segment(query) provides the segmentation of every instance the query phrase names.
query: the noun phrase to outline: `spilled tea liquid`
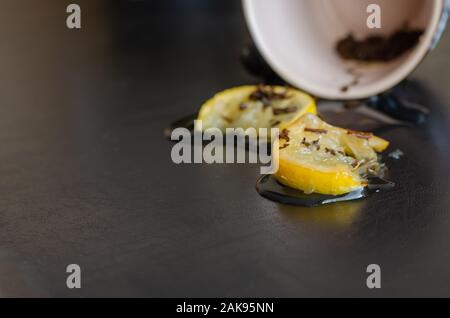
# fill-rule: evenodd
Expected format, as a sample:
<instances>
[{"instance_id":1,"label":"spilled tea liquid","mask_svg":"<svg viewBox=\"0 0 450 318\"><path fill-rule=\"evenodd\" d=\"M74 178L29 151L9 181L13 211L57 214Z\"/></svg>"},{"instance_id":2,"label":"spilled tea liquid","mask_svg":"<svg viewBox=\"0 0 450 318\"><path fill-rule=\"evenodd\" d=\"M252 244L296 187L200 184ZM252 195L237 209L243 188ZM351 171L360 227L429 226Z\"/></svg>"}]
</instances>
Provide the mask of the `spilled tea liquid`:
<instances>
[{"instance_id":1,"label":"spilled tea liquid","mask_svg":"<svg viewBox=\"0 0 450 318\"><path fill-rule=\"evenodd\" d=\"M260 195L272 201L288 205L308 207L313 207L340 202L352 201L364 198L372 194L391 189L395 187L395 183L376 176L372 176L368 178L369 185L367 187L359 189L350 193L338 196L325 195L313 193L311 194L307 194L302 191L285 186L278 182L275 178L270 175L266 175L257 180L256 189Z\"/></svg>"}]
</instances>

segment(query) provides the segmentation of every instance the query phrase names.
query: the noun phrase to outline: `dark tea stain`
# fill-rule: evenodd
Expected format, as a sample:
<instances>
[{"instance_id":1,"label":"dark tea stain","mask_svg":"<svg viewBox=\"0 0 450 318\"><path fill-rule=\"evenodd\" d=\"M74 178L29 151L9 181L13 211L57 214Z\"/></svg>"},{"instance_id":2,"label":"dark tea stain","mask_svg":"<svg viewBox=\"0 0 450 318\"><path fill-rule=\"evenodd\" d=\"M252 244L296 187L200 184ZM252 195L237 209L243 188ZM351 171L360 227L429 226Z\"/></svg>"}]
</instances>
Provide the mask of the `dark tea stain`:
<instances>
[{"instance_id":1,"label":"dark tea stain","mask_svg":"<svg viewBox=\"0 0 450 318\"><path fill-rule=\"evenodd\" d=\"M279 136L279 139L286 140L284 141L289 142L290 140L290 139L289 135L290 131L286 129L283 129Z\"/></svg>"},{"instance_id":2,"label":"dark tea stain","mask_svg":"<svg viewBox=\"0 0 450 318\"><path fill-rule=\"evenodd\" d=\"M346 93L353 87L358 85L359 83L359 78L355 78L350 84L345 85L341 88L341 92Z\"/></svg>"},{"instance_id":3,"label":"dark tea stain","mask_svg":"<svg viewBox=\"0 0 450 318\"><path fill-rule=\"evenodd\" d=\"M180 128L184 128L192 132L194 129L194 122L197 118L198 114L192 114L187 116L186 116L177 120L173 122L167 127L164 130L164 136L170 140L172 134L175 129Z\"/></svg>"},{"instance_id":4,"label":"dark tea stain","mask_svg":"<svg viewBox=\"0 0 450 318\"><path fill-rule=\"evenodd\" d=\"M350 60L364 62L389 62L398 58L416 46L424 32L424 30L403 28L388 36L374 35L362 40L357 40L351 32L345 38L338 41L336 45L336 50L340 57L345 60Z\"/></svg>"},{"instance_id":5,"label":"dark tea stain","mask_svg":"<svg viewBox=\"0 0 450 318\"><path fill-rule=\"evenodd\" d=\"M347 133L349 135L357 137L361 139L364 139L369 140L374 137L373 133L364 132L351 130L348 130Z\"/></svg>"},{"instance_id":6,"label":"dark tea stain","mask_svg":"<svg viewBox=\"0 0 450 318\"><path fill-rule=\"evenodd\" d=\"M344 85L341 89L341 92L346 93L353 87L358 85L359 84L362 77L362 74L359 73L357 69L351 68L350 67L347 71L347 73L353 77L352 81L348 84Z\"/></svg>"},{"instance_id":7,"label":"dark tea stain","mask_svg":"<svg viewBox=\"0 0 450 318\"><path fill-rule=\"evenodd\" d=\"M280 92L275 90L272 86L267 86L260 84L254 92L250 95L249 99L253 101L260 101L266 107L271 107L272 105L272 101L288 99L292 97L288 94L288 90L287 88L284 90Z\"/></svg>"},{"instance_id":8,"label":"dark tea stain","mask_svg":"<svg viewBox=\"0 0 450 318\"><path fill-rule=\"evenodd\" d=\"M270 123L271 127L275 127L281 124L281 121L275 120L277 121L273 121Z\"/></svg>"},{"instance_id":9,"label":"dark tea stain","mask_svg":"<svg viewBox=\"0 0 450 318\"><path fill-rule=\"evenodd\" d=\"M272 109L274 117L275 116L283 115L287 114L291 114L297 112L298 108L294 106L290 106L292 107L282 108L274 108Z\"/></svg>"},{"instance_id":10,"label":"dark tea stain","mask_svg":"<svg viewBox=\"0 0 450 318\"><path fill-rule=\"evenodd\" d=\"M341 202L352 201L362 199L379 192L391 189L395 187L395 183L376 176L368 176L368 185L364 188L359 189L350 193L338 196L315 194L317 193L307 194L302 191L285 186L280 183L271 175L266 175L257 180L256 189L259 194L269 200L279 203L287 205L307 207L314 207Z\"/></svg>"},{"instance_id":11,"label":"dark tea stain","mask_svg":"<svg viewBox=\"0 0 450 318\"><path fill-rule=\"evenodd\" d=\"M306 127L304 130L305 132L309 132L319 134L327 134L328 132L327 130L323 129L318 129L310 128Z\"/></svg>"}]
</instances>

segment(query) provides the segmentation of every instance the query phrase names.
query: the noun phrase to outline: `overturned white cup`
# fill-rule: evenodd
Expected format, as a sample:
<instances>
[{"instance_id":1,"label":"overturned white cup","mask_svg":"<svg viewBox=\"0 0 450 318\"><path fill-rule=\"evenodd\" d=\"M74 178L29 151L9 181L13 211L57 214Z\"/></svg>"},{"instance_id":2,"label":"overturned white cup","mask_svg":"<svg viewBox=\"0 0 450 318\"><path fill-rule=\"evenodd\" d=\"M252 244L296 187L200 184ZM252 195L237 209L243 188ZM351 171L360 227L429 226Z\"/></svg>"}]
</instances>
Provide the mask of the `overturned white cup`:
<instances>
[{"instance_id":1,"label":"overturned white cup","mask_svg":"<svg viewBox=\"0 0 450 318\"><path fill-rule=\"evenodd\" d=\"M276 73L289 83L319 97L338 100L362 99L385 92L399 83L412 73L438 41L446 25L450 0L444 0L243 0L245 14L251 34L260 52ZM354 80L354 75L349 70L351 63L340 58L335 49L337 42L351 33L357 38L365 38L373 34L389 35L401 29L407 23L410 28L425 30L419 42L414 48L393 61L386 63L370 63L358 64L358 72L362 74L357 84L346 90L342 89ZM381 29L370 29L367 24L367 7L372 4L381 6Z\"/></svg>"}]
</instances>

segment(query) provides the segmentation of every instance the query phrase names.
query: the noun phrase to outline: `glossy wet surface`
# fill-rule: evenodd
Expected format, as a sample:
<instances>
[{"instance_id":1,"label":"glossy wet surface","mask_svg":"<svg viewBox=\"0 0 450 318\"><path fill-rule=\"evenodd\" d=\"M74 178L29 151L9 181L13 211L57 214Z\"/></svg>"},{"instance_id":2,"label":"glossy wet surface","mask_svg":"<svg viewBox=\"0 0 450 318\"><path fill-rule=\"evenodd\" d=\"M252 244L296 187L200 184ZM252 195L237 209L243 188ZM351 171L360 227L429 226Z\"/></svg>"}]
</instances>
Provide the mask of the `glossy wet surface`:
<instances>
[{"instance_id":1,"label":"glossy wet surface","mask_svg":"<svg viewBox=\"0 0 450 318\"><path fill-rule=\"evenodd\" d=\"M303 208L281 205L262 198L254 189L260 167L252 165L174 165L170 158L171 146L163 133L168 124L179 118L196 112L205 99L228 87L257 82L242 69L239 59L241 50L248 42L248 35L240 13L240 2L232 0L197 1L193 9L183 1L78 1L84 12L83 28L79 33L64 29L66 1L11 1L1 4L0 17L4 27L0 29L2 39L0 87L0 295L103 296L376 296L450 296L450 167L450 92L450 34L445 34L443 41L414 75L407 95L431 109L430 120L422 127L394 126L382 131L382 136L392 141L391 150L401 149L405 156L390 163L395 189L359 201L339 203L315 208ZM382 267L382 290L370 292L365 286L367 265L375 263ZM78 263L82 269L82 290L66 289L66 265Z\"/></svg>"},{"instance_id":2,"label":"glossy wet surface","mask_svg":"<svg viewBox=\"0 0 450 318\"><path fill-rule=\"evenodd\" d=\"M307 194L302 191L285 186L270 175L266 175L261 177L260 177L256 183L256 189L260 195L276 203L300 207L315 207L327 205L364 199L371 195L393 189L396 184L388 180L373 176L368 179L369 184L366 188L362 188L340 196L323 195L317 193Z\"/></svg>"}]
</instances>

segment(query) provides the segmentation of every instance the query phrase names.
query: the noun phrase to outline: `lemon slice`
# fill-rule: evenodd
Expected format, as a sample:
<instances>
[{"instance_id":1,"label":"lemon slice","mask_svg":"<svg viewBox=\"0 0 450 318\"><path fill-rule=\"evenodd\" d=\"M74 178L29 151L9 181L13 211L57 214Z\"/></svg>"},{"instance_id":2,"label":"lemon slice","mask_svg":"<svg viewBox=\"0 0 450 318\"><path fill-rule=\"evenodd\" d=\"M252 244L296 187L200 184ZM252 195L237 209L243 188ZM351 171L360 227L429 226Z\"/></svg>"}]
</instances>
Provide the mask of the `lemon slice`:
<instances>
[{"instance_id":1,"label":"lemon slice","mask_svg":"<svg viewBox=\"0 0 450 318\"><path fill-rule=\"evenodd\" d=\"M240 128L244 129L253 128L257 129L262 128L278 128L282 129L306 113L312 113L316 114L316 103L312 97L296 89L277 86L268 86L260 85L258 86L243 86L229 89L219 93L203 105L199 113L198 119L202 124L202 129L219 128L223 133L228 128ZM200 131L199 124L195 128Z\"/></svg>"},{"instance_id":2,"label":"lemon slice","mask_svg":"<svg viewBox=\"0 0 450 318\"><path fill-rule=\"evenodd\" d=\"M305 114L292 123L281 132L278 144L280 150L278 154L279 158L279 170L274 176L279 182L290 187L301 190L307 193L317 193L329 195L342 195L367 186L365 176L379 173L382 167L378 159L377 152L382 152L389 146L389 142L375 136L370 133L358 132L339 128L328 124L314 114Z\"/></svg>"}]
</instances>

